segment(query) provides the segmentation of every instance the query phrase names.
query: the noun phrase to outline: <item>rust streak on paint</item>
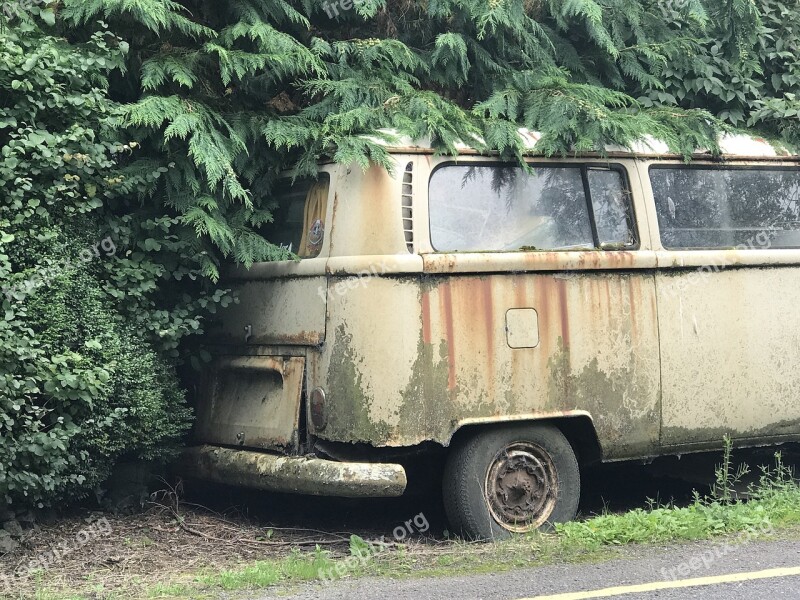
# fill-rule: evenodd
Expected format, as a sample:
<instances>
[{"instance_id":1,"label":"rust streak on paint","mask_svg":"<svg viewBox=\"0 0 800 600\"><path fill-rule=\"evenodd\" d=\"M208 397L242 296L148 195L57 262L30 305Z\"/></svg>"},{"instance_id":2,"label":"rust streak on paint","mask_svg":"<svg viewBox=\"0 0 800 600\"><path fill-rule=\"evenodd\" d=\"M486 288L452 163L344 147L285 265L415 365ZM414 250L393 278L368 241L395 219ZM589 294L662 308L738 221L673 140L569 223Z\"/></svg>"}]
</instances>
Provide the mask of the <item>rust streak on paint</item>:
<instances>
[{"instance_id":1,"label":"rust streak on paint","mask_svg":"<svg viewBox=\"0 0 800 600\"><path fill-rule=\"evenodd\" d=\"M533 307L538 311L540 323L550 323L552 318L550 307L551 282L547 282L543 279L537 279L532 281L532 296L535 300ZM552 350L551 343L558 336L551 336L548 331L540 339L541 351L544 355L549 356Z\"/></svg>"},{"instance_id":2,"label":"rust streak on paint","mask_svg":"<svg viewBox=\"0 0 800 600\"><path fill-rule=\"evenodd\" d=\"M339 207L339 197L338 192L335 192L334 195L332 211L332 221L328 232L326 232L327 237L331 240L332 245L335 238L334 233L337 221L336 217Z\"/></svg>"},{"instance_id":3,"label":"rust streak on paint","mask_svg":"<svg viewBox=\"0 0 800 600\"><path fill-rule=\"evenodd\" d=\"M543 280L538 280L533 283L535 297L539 300L541 307L541 311L543 315L548 315L545 318L549 317L550 313L549 309L551 288L548 281L547 283Z\"/></svg>"},{"instance_id":4,"label":"rust streak on paint","mask_svg":"<svg viewBox=\"0 0 800 600\"><path fill-rule=\"evenodd\" d=\"M456 386L455 363L455 344L453 314L452 295L451 287L449 281L441 286L442 298L442 308L445 319L445 323L446 337L448 349L448 390L453 391Z\"/></svg>"},{"instance_id":5,"label":"rust streak on paint","mask_svg":"<svg viewBox=\"0 0 800 600\"><path fill-rule=\"evenodd\" d=\"M610 283L608 278L602 277L602 283L604 294L603 302L607 307L607 314L606 318L609 323L612 317L612 313L615 309L614 302L612 302L612 292Z\"/></svg>"},{"instance_id":6,"label":"rust streak on paint","mask_svg":"<svg viewBox=\"0 0 800 600\"><path fill-rule=\"evenodd\" d=\"M516 281L513 283L513 287L515 295L515 304L514 308L524 308L529 306L530 304L528 297L528 293L525 285L520 281Z\"/></svg>"}]
</instances>

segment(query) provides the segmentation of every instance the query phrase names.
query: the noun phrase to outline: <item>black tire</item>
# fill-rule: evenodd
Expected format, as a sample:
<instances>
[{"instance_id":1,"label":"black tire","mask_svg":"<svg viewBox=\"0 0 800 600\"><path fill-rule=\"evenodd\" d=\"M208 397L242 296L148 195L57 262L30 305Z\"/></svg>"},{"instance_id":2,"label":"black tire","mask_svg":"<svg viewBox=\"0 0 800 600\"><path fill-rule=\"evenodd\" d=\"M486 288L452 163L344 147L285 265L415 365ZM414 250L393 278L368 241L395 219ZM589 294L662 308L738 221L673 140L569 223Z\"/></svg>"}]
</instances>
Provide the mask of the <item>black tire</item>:
<instances>
[{"instance_id":1,"label":"black tire","mask_svg":"<svg viewBox=\"0 0 800 600\"><path fill-rule=\"evenodd\" d=\"M553 523L570 521L576 516L580 494L580 473L575 454L569 442L556 427L544 423L508 426L479 432L459 439L452 446L446 462L443 478L443 495L445 510L452 530L463 537L478 540L495 540L509 538L512 534L552 527ZM487 495L487 484L491 490Z\"/></svg>"}]
</instances>

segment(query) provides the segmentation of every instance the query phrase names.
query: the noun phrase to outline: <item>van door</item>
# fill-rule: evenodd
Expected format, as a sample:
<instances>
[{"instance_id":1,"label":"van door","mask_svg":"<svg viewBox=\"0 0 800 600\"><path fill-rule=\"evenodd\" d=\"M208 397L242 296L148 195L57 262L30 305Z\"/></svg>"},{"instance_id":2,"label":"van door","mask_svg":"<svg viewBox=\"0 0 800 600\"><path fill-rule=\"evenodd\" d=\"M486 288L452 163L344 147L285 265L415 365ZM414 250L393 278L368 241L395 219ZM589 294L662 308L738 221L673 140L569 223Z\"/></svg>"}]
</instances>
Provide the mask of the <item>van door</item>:
<instances>
[{"instance_id":1,"label":"van door","mask_svg":"<svg viewBox=\"0 0 800 600\"><path fill-rule=\"evenodd\" d=\"M757 443L781 437L796 437L800 428L800 317L796 299L800 290L800 182L800 172L795 166L739 166L664 164L649 164L649 182L652 189L658 230L652 237L661 243L656 280L662 369L662 444L668 446L691 445L719 445L724 435Z\"/></svg>"}]
</instances>

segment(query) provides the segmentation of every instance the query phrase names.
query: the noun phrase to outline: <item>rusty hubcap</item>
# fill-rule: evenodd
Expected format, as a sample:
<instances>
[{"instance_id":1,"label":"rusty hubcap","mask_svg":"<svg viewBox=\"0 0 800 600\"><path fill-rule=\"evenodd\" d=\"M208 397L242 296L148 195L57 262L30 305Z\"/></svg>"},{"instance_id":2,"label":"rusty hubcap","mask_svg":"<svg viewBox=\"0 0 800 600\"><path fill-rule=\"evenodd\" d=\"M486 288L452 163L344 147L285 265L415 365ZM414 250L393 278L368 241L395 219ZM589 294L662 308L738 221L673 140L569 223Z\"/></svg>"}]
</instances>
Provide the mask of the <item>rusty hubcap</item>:
<instances>
[{"instance_id":1,"label":"rusty hubcap","mask_svg":"<svg viewBox=\"0 0 800 600\"><path fill-rule=\"evenodd\" d=\"M498 453L488 468L485 488L488 505L493 518L504 528L510 531L521 533L532 531L544 524L553 512L558 495L556 470L551 457L542 447L530 442L518 442L509 445Z\"/></svg>"}]
</instances>

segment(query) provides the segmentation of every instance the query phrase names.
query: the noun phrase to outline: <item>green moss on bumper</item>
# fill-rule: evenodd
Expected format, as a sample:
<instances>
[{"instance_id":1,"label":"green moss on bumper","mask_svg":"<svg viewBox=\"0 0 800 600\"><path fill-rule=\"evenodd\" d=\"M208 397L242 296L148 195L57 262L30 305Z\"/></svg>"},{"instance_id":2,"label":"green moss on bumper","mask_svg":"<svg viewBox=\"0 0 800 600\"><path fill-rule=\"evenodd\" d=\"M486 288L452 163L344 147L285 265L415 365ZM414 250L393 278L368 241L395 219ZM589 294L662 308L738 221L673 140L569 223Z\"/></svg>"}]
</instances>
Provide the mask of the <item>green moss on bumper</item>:
<instances>
[{"instance_id":1,"label":"green moss on bumper","mask_svg":"<svg viewBox=\"0 0 800 600\"><path fill-rule=\"evenodd\" d=\"M407 485L405 469L399 464L338 462L316 458L283 456L247 450L238 450L205 445L186 449L182 454L179 464L179 472L186 476L226 484L278 492L341 497L394 497L402 495Z\"/></svg>"}]
</instances>

